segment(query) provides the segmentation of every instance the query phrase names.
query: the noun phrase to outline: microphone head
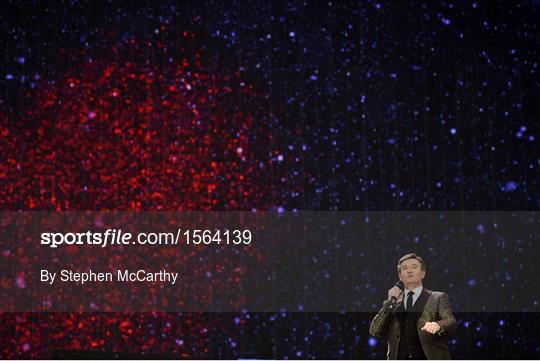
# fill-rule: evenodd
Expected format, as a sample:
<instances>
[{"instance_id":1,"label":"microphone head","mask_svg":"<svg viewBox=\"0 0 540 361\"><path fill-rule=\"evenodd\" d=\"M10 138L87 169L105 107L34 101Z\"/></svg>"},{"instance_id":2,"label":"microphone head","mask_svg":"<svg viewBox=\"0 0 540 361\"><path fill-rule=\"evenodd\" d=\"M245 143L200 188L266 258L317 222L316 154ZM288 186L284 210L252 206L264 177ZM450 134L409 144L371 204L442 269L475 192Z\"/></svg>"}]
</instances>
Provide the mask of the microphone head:
<instances>
[{"instance_id":1,"label":"microphone head","mask_svg":"<svg viewBox=\"0 0 540 361\"><path fill-rule=\"evenodd\" d=\"M397 287L402 291L404 291L404 284L401 280L397 282L396 282L395 286Z\"/></svg>"}]
</instances>

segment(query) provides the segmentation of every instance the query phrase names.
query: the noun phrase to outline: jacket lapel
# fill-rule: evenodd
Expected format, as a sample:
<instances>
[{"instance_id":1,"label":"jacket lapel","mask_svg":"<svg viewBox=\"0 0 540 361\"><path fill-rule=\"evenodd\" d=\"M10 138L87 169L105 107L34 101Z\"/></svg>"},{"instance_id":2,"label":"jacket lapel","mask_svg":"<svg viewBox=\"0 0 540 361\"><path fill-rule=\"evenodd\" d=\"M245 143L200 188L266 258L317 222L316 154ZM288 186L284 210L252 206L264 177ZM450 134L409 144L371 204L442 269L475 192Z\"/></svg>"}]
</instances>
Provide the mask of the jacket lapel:
<instances>
[{"instance_id":1,"label":"jacket lapel","mask_svg":"<svg viewBox=\"0 0 540 361\"><path fill-rule=\"evenodd\" d=\"M415 303L412 308L413 312L419 312L419 313L423 311L425 305L431 294L431 292L423 287L421 294Z\"/></svg>"}]
</instances>

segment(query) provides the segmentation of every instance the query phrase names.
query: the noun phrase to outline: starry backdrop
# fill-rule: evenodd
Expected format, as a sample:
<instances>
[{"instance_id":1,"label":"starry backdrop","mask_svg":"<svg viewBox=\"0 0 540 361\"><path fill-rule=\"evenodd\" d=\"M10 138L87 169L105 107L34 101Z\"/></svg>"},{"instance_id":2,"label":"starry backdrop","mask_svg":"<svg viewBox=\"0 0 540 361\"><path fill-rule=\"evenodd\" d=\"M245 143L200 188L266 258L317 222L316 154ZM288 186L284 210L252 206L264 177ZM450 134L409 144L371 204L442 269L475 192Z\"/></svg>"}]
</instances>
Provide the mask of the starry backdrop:
<instances>
[{"instance_id":1,"label":"starry backdrop","mask_svg":"<svg viewBox=\"0 0 540 361\"><path fill-rule=\"evenodd\" d=\"M539 207L537 127L538 105L538 1L494 2L248 2L75 2L41 4L30 1L2 3L0 42L3 52L0 68L0 201L1 210L326 210L535 210ZM135 356L198 358L270 357L275 358L384 358L385 343L370 337L367 330L373 313L61 313L5 313L0 315L0 354L2 358L49 358L80 351ZM458 313L459 332L450 345L454 358L539 358L540 316L536 313ZM429 250L416 250L429 259Z\"/></svg>"}]
</instances>

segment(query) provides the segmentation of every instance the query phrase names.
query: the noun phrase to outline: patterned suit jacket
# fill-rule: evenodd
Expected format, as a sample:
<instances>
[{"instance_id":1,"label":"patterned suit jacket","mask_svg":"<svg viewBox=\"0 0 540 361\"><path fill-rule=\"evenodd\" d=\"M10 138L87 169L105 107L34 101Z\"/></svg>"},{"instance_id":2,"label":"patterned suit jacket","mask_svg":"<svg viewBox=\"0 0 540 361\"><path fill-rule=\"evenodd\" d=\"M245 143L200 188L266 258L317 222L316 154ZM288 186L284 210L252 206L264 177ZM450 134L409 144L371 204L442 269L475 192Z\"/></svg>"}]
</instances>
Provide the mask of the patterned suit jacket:
<instances>
[{"instance_id":1,"label":"patterned suit jacket","mask_svg":"<svg viewBox=\"0 0 540 361\"><path fill-rule=\"evenodd\" d=\"M450 336L454 335L457 329L457 323L450 305L448 297L445 293L427 290L423 288L422 292L412 308L422 313L417 322L417 330L424 353L428 359L451 359L447 343ZM382 308L373 319L369 331L372 336L380 338L386 335L388 344L387 359L397 359L401 328L399 317L399 312L405 312L402 295L392 310L389 300L384 300ZM441 326L441 330L437 334L433 334L420 330L428 322L436 322Z\"/></svg>"}]
</instances>

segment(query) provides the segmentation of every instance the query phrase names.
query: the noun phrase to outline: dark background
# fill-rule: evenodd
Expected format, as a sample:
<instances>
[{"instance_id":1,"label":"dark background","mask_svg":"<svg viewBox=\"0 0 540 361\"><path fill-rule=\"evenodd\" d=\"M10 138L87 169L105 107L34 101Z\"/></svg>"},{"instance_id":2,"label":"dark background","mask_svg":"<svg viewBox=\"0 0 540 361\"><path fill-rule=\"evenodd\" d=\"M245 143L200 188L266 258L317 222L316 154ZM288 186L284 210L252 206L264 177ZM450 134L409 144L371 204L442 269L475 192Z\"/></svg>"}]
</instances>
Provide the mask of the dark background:
<instances>
[{"instance_id":1,"label":"dark background","mask_svg":"<svg viewBox=\"0 0 540 361\"><path fill-rule=\"evenodd\" d=\"M4 210L252 210L537 210L540 201L537 193L538 40L539 3L535 1L497 2L258 2L151 2L7 2L2 4L0 83L0 207ZM42 358L66 356L63 350L190 358L254 357L293 358L384 358L385 344L369 337L367 330L373 314L330 313L238 314L153 313L137 314L67 314L7 313L0 315L0 353L3 358ZM539 315L535 313L491 313L457 314L460 330L450 346L454 358L539 358ZM434 255L427 249L414 249L431 264L443 264L446 257L459 257L448 244L447 253ZM388 245L389 252L380 256L395 259L412 250ZM504 259L504 250L495 251L487 245L485 251ZM2 257L14 257L14 250L3 250ZM445 285L425 285L431 289L445 289ZM389 277L382 291L396 282ZM188 65L178 71L185 58ZM518 274L510 282L521 281Z\"/></svg>"}]
</instances>

